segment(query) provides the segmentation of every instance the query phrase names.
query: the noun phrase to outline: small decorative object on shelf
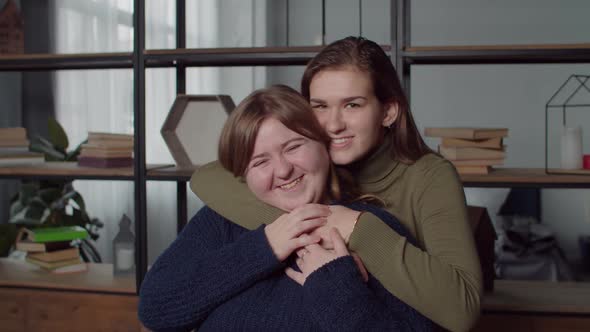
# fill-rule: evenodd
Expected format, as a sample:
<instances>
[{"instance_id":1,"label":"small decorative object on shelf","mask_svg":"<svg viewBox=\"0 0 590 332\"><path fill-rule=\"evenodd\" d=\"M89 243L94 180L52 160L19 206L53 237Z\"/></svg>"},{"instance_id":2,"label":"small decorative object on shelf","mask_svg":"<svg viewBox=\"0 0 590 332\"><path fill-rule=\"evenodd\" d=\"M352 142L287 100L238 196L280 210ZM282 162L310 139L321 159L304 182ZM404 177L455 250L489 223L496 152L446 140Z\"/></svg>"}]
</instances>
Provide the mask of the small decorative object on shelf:
<instances>
[{"instance_id":1,"label":"small decorative object on shelf","mask_svg":"<svg viewBox=\"0 0 590 332\"><path fill-rule=\"evenodd\" d=\"M217 159L217 141L229 113L234 109L235 105L230 96L224 95L179 95L175 100L163 125L161 133L178 167L191 167L204 164Z\"/></svg>"},{"instance_id":2,"label":"small decorative object on shelf","mask_svg":"<svg viewBox=\"0 0 590 332\"><path fill-rule=\"evenodd\" d=\"M24 53L24 21L17 5L14 0L9 0L5 1L0 1L0 54L20 54Z\"/></svg>"},{"instance_id":3,"label":"small decorative object on shelf","mask_svg":"<svg viewBox=\"0 0 590 332\"><path fill-rule=\"evenodd\" d=\"M506 147L503 143L504 138L508 135L508 128L459 127L430 127L425 129L425 136L430 137L437 137L441 138L441 142L438 147L438 151L442 156L451 161L460 174L488 174L494 165L502 165L506 156Z\"/></svg>"},{"instance_id":4,"label":"small decorative object on shelf","mask_svg":"<svg viewBox=\"0 0 590 332\"><path fill-rule=\"evenodd\" d=\"M590 75L571 75L552 96L546 104L545 113L545 172L548 174L565 174L590 175L590 170L584 166L584 140L582 124L587 123L590 113L579 112L585 110L590 110ZM555 145L550 143L550 110L561 110L561 116L562 124L560 136L560 164L558 168L549 166L549 158L550 146Z\"/></svg>"},{"instance_id":5,"label":"small decorative object on shelf","mask_svg":"<svg viewBox=\"0 0 590 332\"><path fill-rule=\"evenodd\" d=\"M135 272L135 239L134 235L131 231L131 221L129 217L124 214L119 223L120 229L113 241L113 252L114 262L113 266L114 274L127 274Z\"/></svg>"}]
</instances>

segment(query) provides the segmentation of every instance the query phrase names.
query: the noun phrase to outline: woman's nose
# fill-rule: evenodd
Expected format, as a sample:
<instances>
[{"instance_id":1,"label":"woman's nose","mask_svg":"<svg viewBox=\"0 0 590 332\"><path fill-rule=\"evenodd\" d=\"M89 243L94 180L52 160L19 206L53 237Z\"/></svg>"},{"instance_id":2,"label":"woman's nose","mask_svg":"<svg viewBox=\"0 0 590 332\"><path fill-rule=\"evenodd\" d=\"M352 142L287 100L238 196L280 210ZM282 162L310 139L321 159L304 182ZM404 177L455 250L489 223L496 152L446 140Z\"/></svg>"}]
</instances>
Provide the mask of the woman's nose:
<instances>
[{"instance_id":1,"label":"woman's nose","mask_svg":"<svg viewBox=\"0 0 590 332\"><path fill-rule=\"evenodd\" d=\"M290 177L293 170L293 166L291 162L286 158L282 156L277 159L277 160L275 164L275 168L274 172L277 177L282 178L288 178Z\"/></svg>"},{"instance_id":2,"label":"woman's nose","mask_svg":"<svg viewBox=\"0 0 590 332\"><path fill-rule=\"evenodd\" d=\"M338 133L342 131L346 128L346 125L342 117L342 113L337 109L333 109L329 111L329 115L325 124L325 128L328 133Z\"/></svg>"}]
</instances>

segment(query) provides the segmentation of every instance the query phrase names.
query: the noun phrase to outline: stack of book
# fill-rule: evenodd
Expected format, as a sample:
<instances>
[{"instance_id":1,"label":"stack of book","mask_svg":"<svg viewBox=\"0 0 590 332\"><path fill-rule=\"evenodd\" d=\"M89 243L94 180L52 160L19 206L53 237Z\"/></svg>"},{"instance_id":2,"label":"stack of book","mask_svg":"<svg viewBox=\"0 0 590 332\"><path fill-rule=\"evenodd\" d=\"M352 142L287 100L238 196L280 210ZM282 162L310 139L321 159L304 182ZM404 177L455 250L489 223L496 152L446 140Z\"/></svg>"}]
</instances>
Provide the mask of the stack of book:
<instances>
[{"instance_id":1,"label":"stack of book","mask_svg":"<svg viewBox=\"0 0 590 332\"><path fill-rule=\"evenodd\" d=\"M81 258L79 248L73 244L78 240L86 238L88 234L84 228L77 226L58 227L33 229L22 228L19 232L16 243L16 249L27 253L25 260L32 264L39 266L41 269L54 274L60 274L86 271L87 267Z\"/></svg>"},{"instance_id":2,"label":"stack of book","mask_svg":"<svg viewBox=\"0 0 590 332\"><path fill-rule=\"evenodd\" d=\"M431 128L425 128L425 136L441 138L441 142L438 147L440 154L453 163L460 174L488 174L494 165L503 165L506 155L506 148L503 144L503 140L508 134L508 128L500 128L450 127L435 127Z\"/></svg>"},{"instance_id":3,"label":"stack of book","mask_svg":"<svg viewBox=\"0 0 590 332\"><path fill-rule=\"evenodd\" d=\"M15 127L11 128L0 128L0 166L24 165L29 164L43 163L45 160L43 153L29 152L29 141L27 138L27 133L25 128L19 127Z\"/></svg>"},{"instance_id":4,"label":"stack of book","mask_svg":"<svg viewBox=\"0 0 590 332\"><path fill-rule=\"evenodd\" d=\"M133 135L121 134L90 132L88 138L88 142L82 145L82 149L78 158L78 163L80 166L106 168L128 167L133 165L133 150L134 144Z\"/></svg>"}]
</instances>

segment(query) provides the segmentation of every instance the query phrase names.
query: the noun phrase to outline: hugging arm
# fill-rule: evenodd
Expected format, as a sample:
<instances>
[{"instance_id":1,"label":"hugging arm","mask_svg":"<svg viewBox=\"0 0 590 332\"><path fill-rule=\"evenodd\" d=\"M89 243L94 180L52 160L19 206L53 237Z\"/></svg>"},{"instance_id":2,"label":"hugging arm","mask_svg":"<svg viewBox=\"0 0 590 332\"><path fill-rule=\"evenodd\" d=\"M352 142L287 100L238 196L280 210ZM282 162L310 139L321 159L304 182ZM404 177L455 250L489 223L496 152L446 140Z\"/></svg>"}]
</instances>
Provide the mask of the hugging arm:
<instances>
[{"instance_id":1,"label":"hugging arm","mask_svg":"<svg viewBox=\"0 0 590 332\"><path fill-rule=\"evenodd\" d=\"M481 271L470 226L468 222L463 188L456 172L450 163L441 159L426 168L414 182L421 189L412 193L413 209L417 221L421 226L425 251L409 243L372 213L363 213L350 238L349 247L360 255L366 267L385 287L398 297L444 328L454 331L467 331L473 326L479 317L482 292L482 282Z\"/></svg>"},{"instance_id":2,"label":"hugging arm","mask_svg":"<svg viewBox=\"0 0 590 332\"><path fill-rule=\"evenodd\" d=\"M232 238L232 229L238 228L205 206L197 214L186 226L169 248L165 250L147 274L141 286L138 313L141 321L147 328L157 331L186 331L198 327L214 309L243 290L282 266L273 253L267 241L262 227L253 231L245 232Z\"/></svg>"},{"instance_id":3,"label":"hugging arm","mask_svg":"<svg viewBox=\"0 0 590 332\"><path fill-rule=\"evenodd\" d=\"M479 317L482 292L481 272L471 230L468 223L463 189L454 168L447 161L441 160L430 166L414 165L425 169L415 182L423 188L420 192L403 193L412 196L413 211L422 231L425 251L407 242L406 238L400 235L373 213L363 213L350 237L349 248L360 256L368 271L390 292L444 328L454 331L465 331L470 329ZM216 161L199 169L191 178L191 189L210 207L231 221L249 229L271 223L282 214L280 210L259 202L244 184L228 172ZM384 192L382 197L389 197L391 192Z\"/></svg>"}]
</instances>

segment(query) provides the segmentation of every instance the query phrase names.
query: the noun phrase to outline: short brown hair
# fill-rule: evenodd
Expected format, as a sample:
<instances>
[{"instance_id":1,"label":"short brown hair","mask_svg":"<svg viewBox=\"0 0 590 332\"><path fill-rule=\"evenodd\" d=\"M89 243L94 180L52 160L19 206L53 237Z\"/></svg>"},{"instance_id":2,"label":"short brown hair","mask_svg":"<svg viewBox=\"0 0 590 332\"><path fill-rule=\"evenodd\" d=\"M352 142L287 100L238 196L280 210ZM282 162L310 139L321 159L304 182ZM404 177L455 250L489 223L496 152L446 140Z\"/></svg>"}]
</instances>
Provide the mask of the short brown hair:
<instances>
[{"instance_id":1,"label":"short brown hair","mask_svg":"<svg viewBox=\"0 0 590 332\"><path fill-rule=\"evenodd\" d=\"M392 143L392 148L391 152L394 158L405 163L412 163L419 159L426 154L432 152L424 142L417 128L409 108L408 100L402 88L396 71L390 59L380 46L374 42L361 37L349 37L335 41L328 45L309 62L302 77L301 86L302 95L308 100L310 99L310 85L315 75L326 69L340 69L348 67L352 67L369 74L375 95L381 104L395 103L399 109L398 117L386 133Z\"/></svg>"}]
</instances>

